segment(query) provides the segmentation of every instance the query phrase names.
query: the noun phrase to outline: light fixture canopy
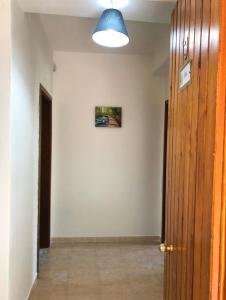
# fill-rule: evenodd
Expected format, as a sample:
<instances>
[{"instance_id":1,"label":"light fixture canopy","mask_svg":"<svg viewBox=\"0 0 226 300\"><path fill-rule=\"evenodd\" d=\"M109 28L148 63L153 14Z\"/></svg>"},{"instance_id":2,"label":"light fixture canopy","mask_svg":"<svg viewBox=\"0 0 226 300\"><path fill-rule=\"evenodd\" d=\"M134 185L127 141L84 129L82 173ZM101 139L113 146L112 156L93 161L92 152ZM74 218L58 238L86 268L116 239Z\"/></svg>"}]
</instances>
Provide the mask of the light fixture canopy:
<instances>
[{"instance_id":1,"label":"light fixture canopy","mask_svg":"<svg viewBox=\"0 0 226 300\"><path fill-rule=\"evenodd\" d=\"M130 0L98 0L99 4L104 7L106 8L110 8L114 7L115 9L119 9L123 8L128 5L129 1Z\"/></svg>"},{"instance_id":2,"label":"light fixture canopy","mask_svg":"<svg viewBox=\"0 0 226 300\"><path fill-rule=\"evenodd\" d=\"M103 13L97 25L92 37L95 42L100 45L108 47L122 47L128 44L129 42L129 38L125 23L122 14L119 10L111 8L112 9L106 9Z\"/></svg>"}]
</instances>

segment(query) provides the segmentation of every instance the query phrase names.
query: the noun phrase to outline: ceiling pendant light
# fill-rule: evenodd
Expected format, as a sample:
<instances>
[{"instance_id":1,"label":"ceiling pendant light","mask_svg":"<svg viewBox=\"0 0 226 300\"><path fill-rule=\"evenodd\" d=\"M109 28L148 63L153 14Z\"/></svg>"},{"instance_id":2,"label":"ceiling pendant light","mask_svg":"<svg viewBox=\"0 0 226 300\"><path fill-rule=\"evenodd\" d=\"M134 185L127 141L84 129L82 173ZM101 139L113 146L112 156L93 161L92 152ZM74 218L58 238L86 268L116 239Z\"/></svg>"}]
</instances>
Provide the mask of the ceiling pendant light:
<instances>
[{"instance_id":1,"label":"ceiling pendant light","mask_svg":"<svg viewBox=\"0 0 226 300\"><path fill-rule=\"evenodd\" d=\"M128 44L129 42L129 38L125 23L122 14L119 10L112 8L108 9L106 9L103 13L97 25L92 37L95 42L100 45L108 47L122 47Z\"/></svg>"}]
</instances>

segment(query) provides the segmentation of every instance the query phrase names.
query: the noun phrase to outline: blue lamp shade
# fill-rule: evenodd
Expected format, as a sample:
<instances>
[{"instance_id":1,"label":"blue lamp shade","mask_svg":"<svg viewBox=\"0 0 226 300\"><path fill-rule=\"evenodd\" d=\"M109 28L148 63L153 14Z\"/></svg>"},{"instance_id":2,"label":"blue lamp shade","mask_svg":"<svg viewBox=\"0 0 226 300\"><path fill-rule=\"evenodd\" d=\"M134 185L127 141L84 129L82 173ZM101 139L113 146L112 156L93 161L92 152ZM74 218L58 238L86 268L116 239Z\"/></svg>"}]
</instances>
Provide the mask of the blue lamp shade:
<instances>
[{"instance_id":1,"label":"blue lamp shade","mask_svg":"<svg viewBox=\"0 0 226 300\"><path fill-rule=\"evenodd\" d=\"M115 9L106 9L103 13L97 25L92 37L95 42L100 45L108 47L122 47L128 44L129 42L129 38L128 34L122 14L119 10Z\"/></svg>"}]
</instances>

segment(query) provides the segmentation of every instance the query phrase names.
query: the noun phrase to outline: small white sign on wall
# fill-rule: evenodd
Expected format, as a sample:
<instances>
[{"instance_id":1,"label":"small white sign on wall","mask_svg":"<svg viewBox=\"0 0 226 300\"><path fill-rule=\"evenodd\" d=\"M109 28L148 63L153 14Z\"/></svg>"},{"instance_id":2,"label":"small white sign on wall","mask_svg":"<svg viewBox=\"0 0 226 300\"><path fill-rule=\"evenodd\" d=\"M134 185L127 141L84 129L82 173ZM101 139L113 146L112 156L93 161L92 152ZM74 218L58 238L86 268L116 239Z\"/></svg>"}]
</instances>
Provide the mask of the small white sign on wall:
<instances>
[{"instance_id":1,"label":"small white sign on wall","mask_svg":"<svg viewBox=\"0 0 226 300\"><path fill-rule=\"evenodd\" d=\"M182 90L185 88L191 83L192 79L192 60L189 60L182 68L180 72L180 76L179 89Z\"/></svg>"}]
</instances>

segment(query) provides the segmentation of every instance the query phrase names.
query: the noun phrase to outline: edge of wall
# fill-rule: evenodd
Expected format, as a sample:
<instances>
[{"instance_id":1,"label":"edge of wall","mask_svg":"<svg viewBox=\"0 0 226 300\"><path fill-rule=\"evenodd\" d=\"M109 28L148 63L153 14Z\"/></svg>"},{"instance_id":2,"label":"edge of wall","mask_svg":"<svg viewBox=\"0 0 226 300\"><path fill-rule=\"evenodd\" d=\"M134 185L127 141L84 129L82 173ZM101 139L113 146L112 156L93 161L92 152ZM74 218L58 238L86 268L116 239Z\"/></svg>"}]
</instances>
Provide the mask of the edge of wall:
<instances>
[{"instance_id":1,"label":"edge of wall","mask_svg":"<svg viewBox=\"0 0 226 300\"><path fill-rule=\"evenodd\" d=\"M36 273L34 278L33 281L32 285L27 296L26 300L29 300L33 289L37 284L38 276L38 274Z\"/></svg>"}]
</instances>

